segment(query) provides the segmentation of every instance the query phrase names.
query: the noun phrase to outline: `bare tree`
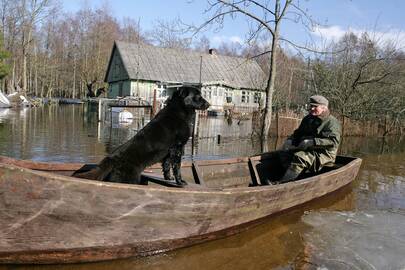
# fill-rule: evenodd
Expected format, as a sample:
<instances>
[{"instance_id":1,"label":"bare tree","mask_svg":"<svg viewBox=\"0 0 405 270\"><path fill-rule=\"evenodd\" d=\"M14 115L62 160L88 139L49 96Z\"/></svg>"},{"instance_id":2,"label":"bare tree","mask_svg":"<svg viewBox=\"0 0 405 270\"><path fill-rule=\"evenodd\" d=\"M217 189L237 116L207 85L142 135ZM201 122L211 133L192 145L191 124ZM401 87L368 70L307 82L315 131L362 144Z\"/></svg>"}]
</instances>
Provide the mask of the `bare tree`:
<instances>
[{"instance_id":1,"label":"bare tree","mask_svg":"<svg viewBox=\"0 0 405 270\"><path fill-rule=\"evenodd\" d=\"M369 33L363 33L360 38L352 33L347 33L340 41L332 45L331 50L340 51L336 54L330 55L323 59L319 59L312 64L312 68L315 74L315 82L319 87L321 93L329 97L334 108L340 115L343 119L343 130L344 130L346 118L365 120L375 119L379 119L386 123L388 118L397 119L402 113L402 109L404 105L404 99L400 93L401 89L402 71L404 65L398 50L393 46L379 46L377 41L371 39Z\"/></svg>"},{"instance_id":2,"label":"bare tree","mask_svg":"<svg viewBox=\"0 0 405 270\"><path fill-rule=\"evenodd\" d=\"M188 29L183 29L178 18L170 21L158 20L156 21L152 31L150 31L148 35L150 38L150 42L161 47L172 48L189 49L191 45L191 38L185 37L186 31Z\"/></svg>"},{"instance_id":3,"label":"bare tree","mask_svg":"<svg viewBox=\"0 0 405 270\"><path fill-rule=\"evenodd\" d=\"M203 52L209 52L207 51L211 48L210 46L210 42L208 38L204 35L198 39L200 40L194 42L194 48L196 51Z\"/></svg>"},{"instance_id":4,"label":"bare tree","mask_svg":"<svg viewBox=\"0 0 405 270\"><path fill-rule=\"evenodd\" d=\"M5 63L5 59L9 58L10 56L9 52L5 50L4 49L3 45L3 41L1 37L0 38L0 79L3 83L3 79L9 72L9 66ZM4 88L5 87L2 87L2 91Z\"/></svg>"},{"instance_id":5,"label":"bare tree","mask_svg":"<svg viewBox=\"0 0 405 270\"><path fill-rule=\"evenodd\" d=\"M126 40L131 41L144 38L140 33L136 33L138 26L132 21L126 20L121 26L111 14L110 9L105 5L98 9L83 8L75 13L60 14L62 7L57 5L56 0L16 0L0 0L0 21L3 32L5 49L11 52L10 58L4 60L10 67L10 71L3 81L5 85L12 91L18 88L25 91L28 95L32 94L38 96L85 97L87 89L87 83L95 80L94 89L101 89L106 86L103 81L114 40Z\"/></svg>"},{"instance_id":6,"label":"bare tree","mask_svg":"<svg viewBox=\"0 0 405 270\"><path fill-rule=\"evenodd\" d=\"M280 35L280 29L282 21L289 19L300 23L304 22L305 27L313 23L311 18L307 15L306 11L300 8L298 1L290 0L261 1L257 0L208 0L209 7L206 12L210 17L196 30L198 31L213 24L219 25L220 28L224 23L226 17L235 18L238 14L246 17L251 24L251 29L247 37L247 41L251 42L257 39L263 35L269 35L271 42L270 49L267 49L260 54L261 55L269 53L271 56L269 62L269 71L265 89L266 93L265 107L262 126L261 136L264 141L268 138L272 115L273 95L275 91L275 85L277 70L277 63L280 41L284 41L297 47L294 43L286 39Z\"/></svg>"},{"instance_id":7,"label":"bare tree","mask_svg":"<svg viewBox=\"0 0 405 270\"><path fill-rule=\"evenodd\" d=\"M27 59L30 53L30 49L29 47L32 41L32 36L34 29L35 25L41 21L47 16L49 15L51 0L23 0L19 1L18 10L19 15L21 19L21 38L22 72L22 89L26 94L27 88Z\"/></svg>"},{"instance_id":8,"label":"bare tree","mask_svg":"<svg viewBox=\"0 0 405 270\"><path fill-rule=\"evenodd\" d=\"M140 20L137 21L133 19L129 18L124 18L122 27L120 33L121 40L123 41L135 43L141 42L145 43L146 41L144 37L142 36L141 31L140 24Z\"/></svg>"},{"instance_id":9,"label":"bare tree","mask_svg":"<svg viewBox=\"0 0 405 270\"><path fill-rule=\"evenodd\" d=\"M242 52L242 45L238 42L229 42L231 43L226 42L222 42L219 46L218 49L218 53L222 55L230 56L234 56L239 57Z\"/></svg>"}]
</instances>

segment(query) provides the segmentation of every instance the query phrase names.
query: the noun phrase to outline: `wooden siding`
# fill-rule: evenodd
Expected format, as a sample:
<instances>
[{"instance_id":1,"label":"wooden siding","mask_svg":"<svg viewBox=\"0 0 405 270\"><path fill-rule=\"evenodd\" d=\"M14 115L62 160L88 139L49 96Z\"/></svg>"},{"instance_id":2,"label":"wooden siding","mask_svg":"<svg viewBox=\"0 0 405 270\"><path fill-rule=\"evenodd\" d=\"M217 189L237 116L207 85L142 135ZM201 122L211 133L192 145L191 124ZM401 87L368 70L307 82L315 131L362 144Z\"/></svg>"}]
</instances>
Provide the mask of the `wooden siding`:
<instances>
[{"instance_id":1,"label":"wooden siding","mask_svg":"<svg viewBox=\"0 0 405 270\"><path fill-rule=\"evenodd\" d=\"M254 109L258 109L259 105L258 102L255 102L255 93L261 93L261 104L263 104L265 93L257 91L242 89L234 89L224 86L208 85L210 86L203 86L202 90L202 94L204 98L205 98L209 101L211 105L210 109L222 111L225 105L227 107L231 107L234 105L238 107L248 107ZM226 97L229 96L233 99L230 103L227 102Z\"/></svg>"},{"instance_id":2,"label":"wooden siding","mask_svg":"<svg viewBox=\"0 0 405 270\"><path fill-rule=\"evenodd\" d=\"M157 84L154 82L148 81L144 81L132 80L130 84L131 84L131 95L133 96L140 97L145 100L151 103L153 102L153 93L156 88L157 90Z\"/></svg>"},{"instance_id":3,"label":"wooden siding","mask_svg":"<svg viewBox=\"0 0 405 270\"><path fill-rule=\"evenodd\" d=\"M218 85L207 85L202 87L202 95L211 105L210 110L223 111L225 107L229 108L233 106L240 107L250 108L249 111L258 109L259 105L255 100L254 95L259 92L245 89L233 89L226 86ZM113 82L109 84L108 98L116 98L117 96L130 96L139 97L148 102L152 103L153 101L154 90L156 90L156 97L158 101L163 102L166 98L159 98L159 94L166 88L159 88L156 82L148 81L126 80L128 81L123 81ZM232 100L229 104L226 99L227 94ZM261 95L262 105L265 94L261 91ZM119 85L122 84L122 95L119 92Z\"/></svg>"},{"instance_id":4,"label":"wooden siding","mask_svg":"<svg viewBox=\"0 0 405 270\"><path fill-rule=\"evenodd\" d=\"M131 85L130 81L120 81L116 82L113 82L109 84L108 98L115 98L118 96L124 97L126 96L130 96L131 94ZM122 93L120 93L120 84L122 84Z\"/></svg>"},{"instance_id":5,"label":"wooden siding","mask_svg":"<svg viewBox=\"0 0 405 270\"><path fill-rule=\"evenodd\" d=\"M126 80L130 79L129 78L129 76L125 67L121 56L119 52L116 47L117 46L114 46L112 54L107 72L107 80L110 84L114 82Z\"/></svg>"},{"instance_id":6,"label":"wooden siding","mask_svg":"<svg viewBox=\"0 0 405 270\"><path fill-rule=\"evenodd\" d=\"M0 210L0 225L2 229L2 236L0 240L0 263L17 264L52 264L89 262L150 255L224 237L265 221L265 217L304 203L334 191L350 183L357 175L362 159L343 157L337 157L337 164L342 165L319 175L280 185L258 186L249 186L249 183L273 176L272 172L280 172L272 153L267 153L260 156L249 158L245 157L222 160L202 160L196 163L205 185L196 185L191 182L192 164L184 162L181 169L186 180L190 179L189 185L183 188L173 188L155 185L133 185L86 180L65 176L80 168L81 164L47 164L0 157ZM161 173L161 165L149 167L148 171Z\"/></svg>"}]
</instances>

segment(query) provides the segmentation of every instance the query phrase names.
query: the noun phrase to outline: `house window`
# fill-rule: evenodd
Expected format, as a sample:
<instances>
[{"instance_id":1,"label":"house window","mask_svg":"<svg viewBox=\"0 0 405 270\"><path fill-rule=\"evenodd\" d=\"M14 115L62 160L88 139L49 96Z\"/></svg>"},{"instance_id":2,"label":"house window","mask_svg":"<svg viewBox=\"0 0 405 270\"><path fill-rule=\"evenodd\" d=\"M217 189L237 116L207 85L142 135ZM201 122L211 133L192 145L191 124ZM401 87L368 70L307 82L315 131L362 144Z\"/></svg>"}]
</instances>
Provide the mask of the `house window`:
<instances>
[{"instance_id":1,"label":"house window","mask_svg":"<svg viewBox=\"0 0 405 270\"><path fill-rule=\"evenodd\" d=\"M222 89L218 89L218 96L222 97L223 95L223 90Z\"/></svg>"},{"instance_id":2,"label":"house window","mask_svg":"<svg viewBox=\"0 0 405 270\"><path fill-rule=\"evenodd\" d=\"M255 92L254 95L254 103L260 103L261 97L261 93L259 92Z\"/></svg>"},{"instance_id":3,"label":"house window","mask_svg":"<svg viewBox=\"0 0 405 270\"><path fill-rule=\"evenodd\" d=\"M207 99L211 99L212 97L212 91L211 90L207 90L206 93L206 97Z\"/></svg>"},{"instance_id":4,"label":"house window","mask_svg":"<svg viewBox=\"0 0 405 270\"><path fill-rule=\"evenodd\" d=\"M159 98L163 98L167 96L167 92L166 89L163 89L159 91Z\"/></svg>"},{"instance_id":5,"label":"house window","mask_svg":"<svg viewBox=\"0 0 405 270\"><path fill-rule=\"evenodd\" d=\"M231 103L232 101L232 91L228 89L225 89L225 99L227 103Z\"/></svg>"},{"instance_id":6,"label":"house window","mask_svg":"<svg viewBox=\"0 0 405 270\"><path fill-rule=\"evenodd\" d=\"M244 103L249 103L249 92L245 91L242 91L242 95L241 102Z\"/></svg>"},{"instance_id":7,"label":"house window","mask_svg":"<svg viewBox=\"0 0 405 270\"><path fill-rule=\"evenodd\" d=\"M218 96L217 89L216 87L213 91L213 96Z\"/></svg>"}]
</instances>

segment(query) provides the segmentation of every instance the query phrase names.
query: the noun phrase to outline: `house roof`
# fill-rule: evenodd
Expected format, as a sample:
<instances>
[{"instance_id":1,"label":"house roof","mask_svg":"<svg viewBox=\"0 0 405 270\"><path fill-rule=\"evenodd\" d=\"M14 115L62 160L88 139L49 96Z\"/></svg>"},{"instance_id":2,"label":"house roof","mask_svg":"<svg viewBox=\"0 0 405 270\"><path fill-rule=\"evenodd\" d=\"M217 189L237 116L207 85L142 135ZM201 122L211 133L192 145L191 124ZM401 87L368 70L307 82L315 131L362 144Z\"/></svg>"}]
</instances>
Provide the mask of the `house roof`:
<instances>
[{"instance_id":1,"label":"house roof","mask_svg":"<svg viewBox=\"0 0 405 270\"><path fill-rule=\"evenodd\" d=\"M188 83L200 83L200 65L202 66L201 71L201 82L204 84L222 84L233 88L256 89L264 89L265 75L263 71L255 61L242 58L225 56L214 54L203 53L185 50L168 48L163 48L140 43L140 44L116 41L111 55L113 55L115 49L117 49L122 59L124 67L130 79L134 79L165 82ZM110 68L111 60L107 72Z\"/></svg>"}]
</instances>

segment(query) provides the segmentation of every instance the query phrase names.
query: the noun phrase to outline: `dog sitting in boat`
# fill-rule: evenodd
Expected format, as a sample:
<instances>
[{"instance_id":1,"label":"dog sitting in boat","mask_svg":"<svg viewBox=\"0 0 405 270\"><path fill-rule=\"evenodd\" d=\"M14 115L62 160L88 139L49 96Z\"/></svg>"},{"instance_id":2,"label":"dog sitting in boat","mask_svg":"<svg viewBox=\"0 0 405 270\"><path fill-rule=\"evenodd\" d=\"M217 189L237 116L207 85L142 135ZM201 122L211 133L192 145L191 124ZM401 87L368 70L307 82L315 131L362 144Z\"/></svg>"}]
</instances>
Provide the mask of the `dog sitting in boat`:
<instances>
[{"instance_id":1,"label":"dog sitting in boat","mask_svg":"<svg viewBox=\"0 0 405 270\"><path fill-rule=\"evenodd\" d=\"M184 147L189 138L192 134L195 114L195 110L206 110L210 105L201 95L199 88L188 86L182 86L167 100L166 105L149 123L127 142L116 149L109 155L102 160L96 167L87 172L81 173L79 171L72 176L83 178L115 182L139 184L148 184L146 183L141 183L141 173L146 167L158 162L162 162L163 175L166 180L173 180L171 173L171 168L177 184L182 185L187 183L181 179L181 158L184 152Z\"/></svg>"}]
</instances>

